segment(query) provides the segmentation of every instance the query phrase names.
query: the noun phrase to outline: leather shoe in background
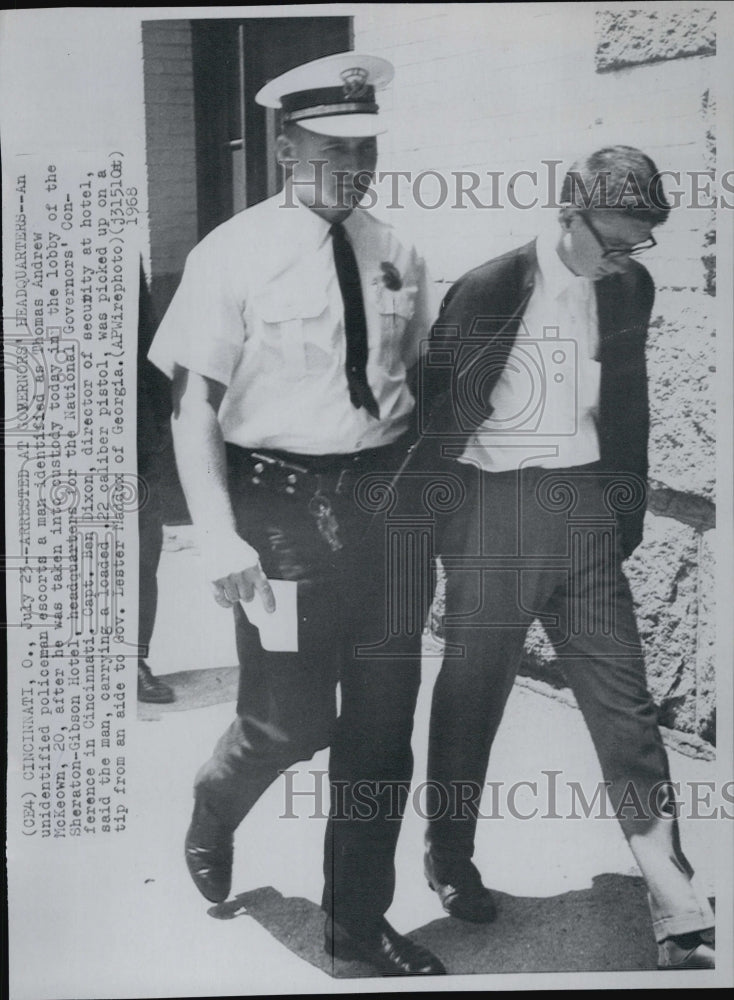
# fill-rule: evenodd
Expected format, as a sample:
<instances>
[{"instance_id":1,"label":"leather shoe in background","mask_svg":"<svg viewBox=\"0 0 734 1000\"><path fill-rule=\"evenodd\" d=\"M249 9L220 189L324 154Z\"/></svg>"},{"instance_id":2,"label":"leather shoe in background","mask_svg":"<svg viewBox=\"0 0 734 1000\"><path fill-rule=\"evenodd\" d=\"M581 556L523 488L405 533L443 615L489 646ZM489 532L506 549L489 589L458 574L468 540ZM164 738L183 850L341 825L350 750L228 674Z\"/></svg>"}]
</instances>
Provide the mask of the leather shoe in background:
<instances>
[{"instance_id":1,"label":"leather shoe in background","mask_svg":"<svg viewBox=\"0 0 734 1000\"><path fill-rule=\"evenodd\" d=\"M444 862L436 861L428 851L424 860L424 870L429 885L437 894L445 911L453 917L476 923L490 923L496 918L496 905L491 892L482 883L480 874L472 862L468 860Z\"/></svg>"},{"instance_id":2,"label":"leather shoe in background","mask_svg":"<svg viewBox=\"0 0 734 1000\"><path fill-rule=\"evenodd\" d=\"M168 685L153 675L149 666L143 661L139 661L137 677L137 701L162 704L174 702L175 698L174 690Z\"/></svg>"},{"instance_id":3,"label":"leather shoe in background","mask_svg":"<svg viewBox=\"0 0 734 1000\"><path fill-rule=\"evenodd\" d=\"M359 960L369 964L386 976L446 975L446 970L440 960L429 951L399 933L383 918L373 931L348 932L327 917L325 932L325 951L333 957L345 960Z\"/></svg>"},{"instance_id":4,"label":"leather shoe in background","mask_svg":"<svg viewBox=\"0 0 734 1000\"><path fill-rule=\"evenodd\" d=\"M185 839L185 858L190 875L201 894L212 903L220 903L228 898L231 888L233 857L233 831L224 826L202 801L196 800L191 823Z\"/></svg>"}]
</instances>

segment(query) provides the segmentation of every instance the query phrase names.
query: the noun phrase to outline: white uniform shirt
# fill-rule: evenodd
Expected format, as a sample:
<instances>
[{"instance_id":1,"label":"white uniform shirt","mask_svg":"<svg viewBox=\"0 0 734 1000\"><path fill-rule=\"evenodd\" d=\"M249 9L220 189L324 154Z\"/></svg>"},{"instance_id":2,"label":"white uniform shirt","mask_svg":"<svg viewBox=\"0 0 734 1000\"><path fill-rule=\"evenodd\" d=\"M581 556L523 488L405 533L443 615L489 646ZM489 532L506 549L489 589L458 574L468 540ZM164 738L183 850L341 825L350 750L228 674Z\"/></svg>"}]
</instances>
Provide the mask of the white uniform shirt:
<instances>
[{"instance_id":1,"label":"white uniform shirt","mask_svg":"<svg viewBox=\"0 0 734 1000\"><path fill-rule=\"evenodd\" d=\"M499 472L531 465L549 468L576 466L598 461L600 455L596 422L599 398L598 325L594 284L590 279L575 276L562 262L556 251L557 236L543 235L537 241L538 269L533 290L512 350L490 397L493 413L470 438L460 460L477 464L486 471Z\"/></svg>"},{"instance_id":2,"label":"white uniform shirt","mask_svg":"<svg viewBox=\"0 0 734 1000\"><path fill-rule=\"evenodd\" d=\"M417 362L421 340L427 337L431 317L423 263L413 249L402 246L391 226L357 207L344 222L360 271L368 333L367 378L380 410L379 421L350 403L345 370L346 345L341 294L335 269L329 224L293 197L280 193L221 224L190 252L180 285L157 332L149 354L151 361L171 378L177 365L220 382L228 388L218 415L225 441L245 447L278 449L303 454L349 453L392 443L407 427L415 402L405 382L406 370ZM388 287L398 275L400 286L396 291Z\"/></svg>"}]
</instances>

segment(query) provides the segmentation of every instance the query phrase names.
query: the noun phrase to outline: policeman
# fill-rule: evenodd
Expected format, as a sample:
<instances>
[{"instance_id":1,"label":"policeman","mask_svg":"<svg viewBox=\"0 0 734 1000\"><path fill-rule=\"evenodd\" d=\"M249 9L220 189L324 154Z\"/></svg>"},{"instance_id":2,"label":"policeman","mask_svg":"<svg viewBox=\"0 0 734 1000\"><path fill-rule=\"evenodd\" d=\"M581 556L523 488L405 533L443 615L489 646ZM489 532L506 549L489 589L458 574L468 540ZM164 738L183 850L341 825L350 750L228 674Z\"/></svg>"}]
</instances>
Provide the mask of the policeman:
<instances>
[{"instance_id":1,"label":"policeman","mask_svg":"<svg viewBox=\"0 0 734 1000\"><path fill-rule=\"evenodd\" d=\"M375 92L389 83L394 71L385 60L349 52L323 58L287 72L260 90L257 102L283 110L277 153L288 175L283 192L215 228L189 255L181 284L156 335L149 357L172 379L174 443L179 471L216 603L234 610L240 673L237 716L195 779L195 809L184 847L190 875L205 898L217 903L230 895L234 830L279 772L330 744L331 806L325 841L323 908L326 912L325 947L336 958L360 958L387 975L441 974L446 970L432 954L396 932L383 917L393 899L395 847L412 772L411 731L420 671L420 635L399 637L389 658L364 655L385 636L384 552L363 538L370 516L357 501L355 490L368 474L398 468L415 406L408 378L430 318L425 272L417 253L360 205L374 176L380 127ZM268 613L276 606L270 579L297 583L298 650L267 651L244 610L261 601ZM341 689L341 713L336 713L336 683Z\"/></svg>"}]
</instances>

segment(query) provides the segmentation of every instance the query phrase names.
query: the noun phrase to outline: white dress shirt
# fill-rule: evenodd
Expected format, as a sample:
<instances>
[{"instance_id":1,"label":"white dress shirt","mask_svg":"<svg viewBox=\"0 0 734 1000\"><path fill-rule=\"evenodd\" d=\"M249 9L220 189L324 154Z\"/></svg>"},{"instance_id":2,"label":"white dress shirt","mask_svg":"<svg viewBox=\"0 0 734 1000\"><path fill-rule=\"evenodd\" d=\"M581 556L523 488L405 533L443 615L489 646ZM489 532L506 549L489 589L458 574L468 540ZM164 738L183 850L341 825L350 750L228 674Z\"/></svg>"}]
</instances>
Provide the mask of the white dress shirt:
<instances>
[{"instance_id":1,"label":"white dress shirt","mask_svg":"<svg viewBox=\"0 0 734 1000\"><path fill-rule=\"evenodd\" d=\"M341 298L328 223L293 197L280 193L221 224L190 252L180 285L155 336L149 355L152 362L171 378L177 365L215 380L228 387L218 414L225 441L245 447L278 449L303 454L349 453L392 443L407 427L415 402L405 380L406 370L417 362L421 341L427 337L431 318L424 264L413 248L402 245L391 226L357 207L343 223L360 271L368 333L367 377L380 411L379 421L351 404L345 374L346 342Z\"/></svg>"},{"instance_id":2,"label":"white dress shirt","mask_svg":"<svg viewBox=\"0 0 734 1000\"><path fill-rule=\"evenodd\" d=\"M594 283L589 279L575 276L562 262L556 250L558 235L543 234L537 241L538 268L532 293L507 362L491 394L492 414L471 437L460 460L478 465L486 471L499 472L532 465L549 468L578 466L597 461L600 456L596 421L599 398L598 326Z\"/></svg>"}]
</instances>

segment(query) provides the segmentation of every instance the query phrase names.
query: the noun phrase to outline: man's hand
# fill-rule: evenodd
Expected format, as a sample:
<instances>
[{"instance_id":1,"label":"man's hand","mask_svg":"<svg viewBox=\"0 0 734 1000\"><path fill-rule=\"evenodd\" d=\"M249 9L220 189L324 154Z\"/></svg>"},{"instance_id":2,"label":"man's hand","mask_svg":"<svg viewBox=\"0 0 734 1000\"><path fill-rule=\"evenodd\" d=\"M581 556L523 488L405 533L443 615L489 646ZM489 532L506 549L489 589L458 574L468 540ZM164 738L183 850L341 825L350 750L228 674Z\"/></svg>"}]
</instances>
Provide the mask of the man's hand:
<instances>
[{"instance_id":1,"label":"man's hand","mask_svg":"<svg viewBox=\"0 0 734 1000\"><path fill-rule=\"evenodd\" d=\"M240 600L251 602L257 592L260 596L266 611L272 613L276 606L274 595L260 564L257 551L233 531L202 530L198 533L206 577L211 583L214 599L221 607L230 608Z\"/></svg>"},{"instance_id":2,"label":"man's hand","mask_svg":"<svg viewBox=\"0 0 734 1000\"><path fill-rule=\"evenodd\" d=\"M260 566L258 554L236 531L235 520L227 489L226 458L224 442L217 415L226 391L226 386L200 374L178 367L174 373L172 388L173 411L172 427L178 470L197 535L206 579L210 582L216 602L222 607L231 608L239 599L249 603L258 592L266 611L272 613L275 609L275 599L267 579Z\"/></svg>"},{"instance_id":3,"label":"man's hand","mask_svg":"<svg viewBox=\"0 0 734 1000\"><path fill-rule=\"evenodd\" d=\"M256 593L260 595L266 611L270 613L275 611L276 604L275 599L267 578L258 563L239 572L217 579L211 583L215 601L222 607L231 608L239 599L248 602L252 601Z\"/></svg>"}]
</instances>

